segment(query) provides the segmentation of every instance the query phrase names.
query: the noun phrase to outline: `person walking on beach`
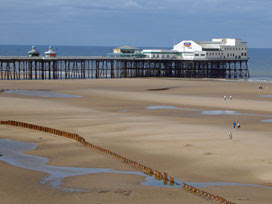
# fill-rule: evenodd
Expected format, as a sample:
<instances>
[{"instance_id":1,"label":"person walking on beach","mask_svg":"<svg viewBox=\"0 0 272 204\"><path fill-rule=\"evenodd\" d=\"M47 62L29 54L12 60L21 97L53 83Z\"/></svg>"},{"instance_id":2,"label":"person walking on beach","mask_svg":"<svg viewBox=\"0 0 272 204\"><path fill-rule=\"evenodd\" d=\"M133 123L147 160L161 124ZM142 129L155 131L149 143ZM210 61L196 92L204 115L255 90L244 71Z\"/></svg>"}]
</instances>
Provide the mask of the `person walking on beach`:
<instances>
[{"instance_id":1,"label":"person walking on beach","mask_svg":"<svg viewBox=\"0 0 272 204\"><path fill-rule=\"evenodd\" d=\"M240 123L238 121L237 126L237 130L241 129L240 128Z\"/></svg>"},{"instance_id":2,"label":"person walking on beach","mask_svg":"<svg viewBox=\"0 0 272 204\"><path fill-rule=\"evenodd\" d=\"M229 132L229 140L232 140L232 134L233 133Z\"/></svg>"},{"instance_id":3,"label":"person walking on beach","mask_svg":"<svg viewBox=\"0 0 272 204\"><path fill-rule=\"evenodd\" d=\"M234 130L236 127L236 122L234 120L233 125Z\"/></svg>"},{"instance_id":4,"label":"person walking on beach","mask_svg":"<svg viewBox=\"0 0 272 204\"><path fill-rule=\"evenodd\" d=\"M224 96L224 100L228 99L226 98L228 97Z\"/></svg>"},{"instance_id":5,"label":"person walking on beach","mask_svg":"<svg viewBox=\"0 0 272 204\"><path fill-rule=\"evenodd\" d=\"M232 96L228 97L231 99L229 100L232 100Z\"/></svg>"}]
</instances>

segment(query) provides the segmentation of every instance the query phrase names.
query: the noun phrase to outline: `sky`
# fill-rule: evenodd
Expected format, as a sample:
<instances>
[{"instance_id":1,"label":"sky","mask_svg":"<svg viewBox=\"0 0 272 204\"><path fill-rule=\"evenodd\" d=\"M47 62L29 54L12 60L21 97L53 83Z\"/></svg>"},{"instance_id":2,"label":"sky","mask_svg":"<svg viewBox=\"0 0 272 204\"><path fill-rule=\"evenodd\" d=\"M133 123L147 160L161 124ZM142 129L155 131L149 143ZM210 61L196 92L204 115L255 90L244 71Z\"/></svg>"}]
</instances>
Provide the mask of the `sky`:
<instances>
[{"instance_id":1,"label":"sky","mask_svg":"<svg viewBox=\"0 0 272 204\"><path fill-rule=\"evenodd\" d=\"M255 48L272 48L272 43L271 39L272 33L272 0L43 0L0 0L0 44L27 45L72 45L95 46L119 46L128 43L135 46L170 47L183 40L191 40L202 41L209 40L213 38L240 38L244 41L248 42L248 47Z\"/></svg>"}]
</instances>

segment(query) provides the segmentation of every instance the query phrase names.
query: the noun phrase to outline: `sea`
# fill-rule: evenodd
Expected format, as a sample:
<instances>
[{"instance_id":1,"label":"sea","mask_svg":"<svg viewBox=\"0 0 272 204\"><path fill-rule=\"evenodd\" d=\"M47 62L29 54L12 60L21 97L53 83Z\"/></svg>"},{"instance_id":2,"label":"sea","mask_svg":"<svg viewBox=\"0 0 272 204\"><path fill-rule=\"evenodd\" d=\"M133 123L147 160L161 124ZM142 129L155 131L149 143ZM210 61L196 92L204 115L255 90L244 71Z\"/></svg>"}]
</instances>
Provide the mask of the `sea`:
<instances>
[{"instance_id":1,"label":"sea","mask_svg":"<svg viewBox=\"0 0 272 204\"><path fill-rule=\"evenodd\" d=\"M270 82L272 83L272 48L248 48L248 53L249 59L248 63L250 75L249 81L253 81ZM52 46L58 52L58 56L106 56L110 53L112 53L113 49L119 46ZM0 56L27 56L28 51L31 50L32 45L0 45ZM36 49L43 53L48 50L49 46L45 45L36 45ZM140 47L138 48L145 49L149 48L153 49L159 47ZM172 49L169 47L160 47L160 49Z\"/></svg>"}]
</instances>

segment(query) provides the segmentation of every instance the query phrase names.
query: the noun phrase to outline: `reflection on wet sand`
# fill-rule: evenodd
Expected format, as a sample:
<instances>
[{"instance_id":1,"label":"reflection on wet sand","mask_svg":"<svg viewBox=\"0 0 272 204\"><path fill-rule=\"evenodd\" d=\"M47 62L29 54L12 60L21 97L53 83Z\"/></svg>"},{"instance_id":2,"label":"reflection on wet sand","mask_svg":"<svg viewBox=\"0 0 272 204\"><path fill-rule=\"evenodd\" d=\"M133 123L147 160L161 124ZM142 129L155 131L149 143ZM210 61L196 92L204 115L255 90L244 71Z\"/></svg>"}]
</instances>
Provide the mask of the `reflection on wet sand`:
<instances>
[{"instance_id":1,"label":"reflection on wet sand","mask_svg":"<svg viewBox=\"0 0 272 204\"><path fill-rule=\"evenodd\" d=\"M46 164L49 160L46 158L37 156L29 155L23 153L24 151L35 150L38 146L34 143L29 143L19 142L11 140L5 139L0 139L0 152L3 156L0 159L1 160L11 165L27 169L43 172L49 174L43 178L41 182L43 184L49 183L53 187L66 192L89 192L89 190L78 189L74 188L67 188L61 187L64 178L81 175L92 174L110 173L113 174L125 174L143 176L145 177L145 181L140 184L143 186L154 186L165 187L182 188L182 181L175 179L175 183L173 185L169 185L158 180L153 176L149 176L145 174L140 172L120 171L115 171L111 169L101 168L84 168L66 167L62 167L47 165ZM253 184L248 184L225 182L185 182L188 184L197 188L204 188L210 186L246 186L266 188L272 188Z\"/></svg>"},{"instance_id":2,"label":"reflection on wet sand","mask_svg":"<svg viewBox=\"0 0 272 204\"><path fill-rule=\"evenodd\" d=\"M15 89L12 89L8 90L4 90L1 92L8 94L14 94L30 96L36 96L48 98L81 98L81 96L75 95L67 94L56 92L41 90L25 90Z\"/></svg>"}]
</instances>

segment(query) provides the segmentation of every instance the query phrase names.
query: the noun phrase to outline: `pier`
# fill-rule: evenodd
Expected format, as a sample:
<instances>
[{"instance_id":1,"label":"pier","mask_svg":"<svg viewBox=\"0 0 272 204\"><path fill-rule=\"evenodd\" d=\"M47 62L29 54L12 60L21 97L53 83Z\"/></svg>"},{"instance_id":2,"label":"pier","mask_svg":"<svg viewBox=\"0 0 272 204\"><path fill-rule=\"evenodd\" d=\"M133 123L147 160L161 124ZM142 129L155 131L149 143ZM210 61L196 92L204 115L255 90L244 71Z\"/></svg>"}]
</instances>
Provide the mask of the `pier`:
<instances>
[{"instance_id":1,"label":"pier","mask_svg":"<svg viewBox=\"0 0 272 204\"><path fill-rule=\"evenodd\" d=\"M0 80L41 80L66 79L117 78L155 77L191 78L213 78L236 79L244 79L249 78L248 61L247 59L214 59L192 60L170 59L158 59L109 57L57 57L53 58L35 57L0 57Z\"/></svg>"}]
</instances>

